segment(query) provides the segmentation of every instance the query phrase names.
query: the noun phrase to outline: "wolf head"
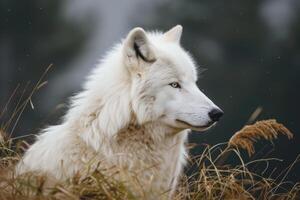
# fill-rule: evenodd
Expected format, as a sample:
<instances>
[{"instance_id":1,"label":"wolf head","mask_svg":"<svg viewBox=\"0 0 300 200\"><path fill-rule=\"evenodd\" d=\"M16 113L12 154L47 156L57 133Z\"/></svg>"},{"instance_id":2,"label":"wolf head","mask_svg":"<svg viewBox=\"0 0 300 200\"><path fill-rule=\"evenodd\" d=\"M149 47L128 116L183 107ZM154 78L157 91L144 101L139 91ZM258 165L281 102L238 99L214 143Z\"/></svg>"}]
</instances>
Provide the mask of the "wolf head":
<instances>
[{"instance_id":1,"label":"wolf head","mask_svg":"<svg viewBox=\"0 0 300 200\"><path fill-rule=\"evenodd\" d=\"M136 116L137 120L140 124L156 121L160 121L167 126L173 128L180 130L187 129L202 131L206 130L216 123L223 114L222 110L216 106L213 102L200 91L196 84L197 78L197 71L194 60L180 45L180 40L182 33L182 26L178 25L165 33L150 33L146 32L141 28L133 28L124 41L122 47L123 59L131 81L131 103L133 111Z\"/></svg>"}]
</instances>

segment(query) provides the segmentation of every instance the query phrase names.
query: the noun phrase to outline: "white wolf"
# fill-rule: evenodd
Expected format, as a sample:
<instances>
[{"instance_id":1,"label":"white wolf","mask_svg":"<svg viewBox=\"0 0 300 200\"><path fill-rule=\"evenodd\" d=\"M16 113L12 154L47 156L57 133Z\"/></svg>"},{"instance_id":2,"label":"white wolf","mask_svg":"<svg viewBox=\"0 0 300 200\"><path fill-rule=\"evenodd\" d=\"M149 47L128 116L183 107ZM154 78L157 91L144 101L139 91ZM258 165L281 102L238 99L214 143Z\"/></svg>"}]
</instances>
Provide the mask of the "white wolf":
<instances>
[{"instance_id":1,"label":"white wolf","mask_svg":"<svg viewBox=\"0 0 300 200\"><path fill-rule=\"evenodd\" d=\"M77 173L86 173L87 168L108 167L116 166L126 172L132 172L136 175L139 187L143 189L144 199L157 199L158 193L166 193L170 196L176 187L177 182L185 163L186 151L184 144L190 129L200 131L205 131L217 122L223 113L217 106L200 91L196 85L197 77L197 70L194 62L190 55L179 45L182 32L182 26L178 25L165 33L153 32L146 32L141 28L134 28L122 42L110 51L93 72L84 86L84 90L73 98L70 108L60 125L52 126L44 130L35 143L31 146L17 166L17 173L21 174L29 171L42 172L61 180L71 177ZM139 189L128 183L129 188L139 196ZM117 175L117 179L125 179L130 182L129 176Z\"/></svg>"}]
</instances>

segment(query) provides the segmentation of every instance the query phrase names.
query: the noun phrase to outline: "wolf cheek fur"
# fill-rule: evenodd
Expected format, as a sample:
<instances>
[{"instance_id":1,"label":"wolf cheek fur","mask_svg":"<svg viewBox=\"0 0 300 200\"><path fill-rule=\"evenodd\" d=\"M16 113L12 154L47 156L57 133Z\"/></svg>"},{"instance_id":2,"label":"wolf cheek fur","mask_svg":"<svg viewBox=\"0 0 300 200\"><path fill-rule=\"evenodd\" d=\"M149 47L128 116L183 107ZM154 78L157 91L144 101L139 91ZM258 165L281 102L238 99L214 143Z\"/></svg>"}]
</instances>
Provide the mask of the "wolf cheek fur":
<instances>
[{"instance_id":1,"label":"wolf cheek fur","mask_svg":"<svg viewBox=\"0 0 300 200\"><path fill-rule=\"evenodd\" d=\"M115 176L119 179L126 177L128 188L139 196L141 189L145 199L153 199L157 195L168 191L170 196L174 191L185 162L186 152L184 144L187 138L187 132L191 129L201 131L207 130L217 122L210 117L211 110L218 111L221 117L222 111L196 87L197 74L194 62L190 55L181 47L180 42L182 28L179 24L165 33L155 32L146 32L141 28L136 28L131 31L122 43L113 48L94 70L89 77L82 92L72 98L70 108L61 124L47 128L37 137L37 141L31 146L17 166L16 171L20 174L30 171L35 171L48 174L60 180L68 178L79 172L83 174L90 173L86 169L88 164L90 170L98 167L108 168L115 166L125 170L126 176ZM133 172L137 177L139 185L129 181L129 172Z\"/></svg>"}]
</instances>

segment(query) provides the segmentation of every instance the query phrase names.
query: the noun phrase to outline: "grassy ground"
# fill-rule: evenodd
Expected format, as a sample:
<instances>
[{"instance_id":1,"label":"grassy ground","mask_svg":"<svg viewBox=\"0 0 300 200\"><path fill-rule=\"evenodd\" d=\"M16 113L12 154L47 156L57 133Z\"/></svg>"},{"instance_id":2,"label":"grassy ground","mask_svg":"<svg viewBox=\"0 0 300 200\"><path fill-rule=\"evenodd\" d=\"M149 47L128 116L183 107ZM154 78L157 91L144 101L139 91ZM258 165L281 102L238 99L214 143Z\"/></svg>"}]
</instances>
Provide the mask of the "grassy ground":
<instances>
[{"instance_id":1,"label":"grassy ground","mask_svg":"<svg viewBox=\"0 0 300 200\"><path fill-rule=\"evenodd\" d=\"M174 199L178 200L189 199L299 199L300 191L300 183L294 183L288 182L285 178L298 159L279 176L266 175L264 172L253 171L251 166L256 165L259 163L280 162L275 158L255 160L245 163L242 158L239 149L244 149L251 155L255 153L254 142L263 138L269 140L276 138L278 134L283 134L292 139L292 134L283 125L278 123L274 120L258 121L253 125L246 126L235 134L228 143L219 144L211 147L207 147L201 155L190 159L190 164L196 165L198 169L196 173L190 176L183 176ZM125 186L124 184L119 182L99 171L95 171L87 177L82 178L78 175L67 181L55 184L49 184L50 181L47 177L34 174L27 174L16 178L13 173L14 166L21 157L21 153L28 145L25 141L8 137L4 130L1 130L0 143L0 172L0 200L45 199L136 199ZM236 165L229 165L228 160L233 156L239 159L240 164Z\"/></svg>"}]
</instances>

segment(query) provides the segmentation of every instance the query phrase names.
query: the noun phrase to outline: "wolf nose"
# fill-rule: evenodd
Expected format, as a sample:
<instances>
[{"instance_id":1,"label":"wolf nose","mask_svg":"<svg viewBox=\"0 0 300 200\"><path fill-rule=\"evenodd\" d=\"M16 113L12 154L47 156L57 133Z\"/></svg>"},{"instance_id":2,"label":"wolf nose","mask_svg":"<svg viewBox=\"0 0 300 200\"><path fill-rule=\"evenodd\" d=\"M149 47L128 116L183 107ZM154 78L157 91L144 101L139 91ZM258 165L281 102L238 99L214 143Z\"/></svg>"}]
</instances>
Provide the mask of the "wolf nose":
<instances>
[{"instance_id":1,"label":"wolf nose","mask_svg":"<svg viewBox=\"0 0 300 200\"><path fill-rule=\"evenodd\" d=\"M212 121L216 122L220 120L219 119L223 116L224 112L222 110L214 108L215 109L213 109L208 113L210 114L208 114Z\"/></svg>"}]
</instances>

